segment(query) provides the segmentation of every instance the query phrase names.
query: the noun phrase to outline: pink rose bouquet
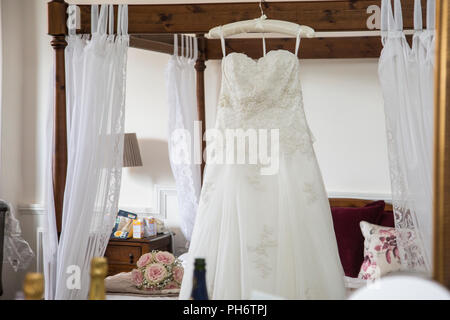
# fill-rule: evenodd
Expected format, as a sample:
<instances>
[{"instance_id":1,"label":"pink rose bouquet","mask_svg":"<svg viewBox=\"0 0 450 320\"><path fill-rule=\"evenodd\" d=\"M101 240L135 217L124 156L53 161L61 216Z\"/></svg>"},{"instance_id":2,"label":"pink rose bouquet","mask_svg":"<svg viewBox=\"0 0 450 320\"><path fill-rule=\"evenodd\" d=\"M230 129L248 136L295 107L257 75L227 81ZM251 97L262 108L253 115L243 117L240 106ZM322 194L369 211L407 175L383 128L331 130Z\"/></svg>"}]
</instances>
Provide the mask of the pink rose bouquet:
<instances>
[{"instance_id":1,"label":"pink rose bouquet","mask_svg":"<svg viewBox=\"0 0 450 320\"><path fill-rule=\"evenodd\" d=\"M180 261L169 252L165 251L152 251L151 253L147 253L141 256L137 262L137 269L134 269L131 273L132 280L136 287L140 289L153 290L176 289L180 288L184 271Z\"/></svg>"}]
</instances>

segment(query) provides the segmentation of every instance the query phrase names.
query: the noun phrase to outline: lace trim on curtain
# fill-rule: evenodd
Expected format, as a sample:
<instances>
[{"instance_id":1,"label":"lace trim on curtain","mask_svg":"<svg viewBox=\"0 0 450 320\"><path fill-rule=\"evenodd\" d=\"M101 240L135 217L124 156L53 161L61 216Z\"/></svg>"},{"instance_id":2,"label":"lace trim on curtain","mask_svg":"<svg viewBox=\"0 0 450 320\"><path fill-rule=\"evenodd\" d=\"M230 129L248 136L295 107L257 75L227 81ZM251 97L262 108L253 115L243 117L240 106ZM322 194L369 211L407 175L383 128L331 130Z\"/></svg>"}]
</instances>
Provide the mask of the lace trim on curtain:
<instances>
[{"instance_id":1,"label":"lace trim on curtain","mask_svg":"<svg viewBox=\"0 0 450 320\"><path fill-rule=\"evenodd\" d=\"M92 35L91 39L86 35L78 36L69 31L66 52L66 68L68 123L68 170L63 215L63 229L58 247L55 299L85 299L89 288L89 270L92 257L104 255L118 210L123 154L127 52L129 43L128 28L128 11L126 5L119 5L118 14L117 35L113 34L114 30L114 13L112 5L102 5L99 15L98 5L92 5ZM78 289L67 288L67 268L73 265L81 268L81 283Z\"/></svg>"},{"instance_id":2,"label":"lace trim on curtain","mask_svg":"<svg viewBox=\"0 0 450 320\"><path fill-rule=\"evenodd\" d=\"M174 34L174 54L170 60L166 71L169 100L169 157L173 174L176 182L178 204L182 231L187 240L190 241L197 211L200 191L200 166L194 162L192 146L197 134L194 130L193 122L197 119L196 99L195 88L195 76L194 63L197 56L197 40L190 37L181 36L181 56L178 55L178 37Z\"/></svg>"},{"instance_id":3,"label":"lace trim on curtain","mask_svg":"<svg viewBox=\"0 0 450 320\"><path fill-rule=\"evenodd\" d=\"M423 245L427 243L425 237L431 237L425 226L419 223L418 216L422 221L431 220L431 191L427 187L431 187L431 183L422 186L422 190L418 191L418 185L423 177L417 178L420 173L414 172L408 167L409 163L415 161L416 166L431 180L431 150L432 136L427 127L427 121L432 123L432 114L427 108L432 105L433 84L429 84L428 74L432 70L434 55L434 0L428 0L428 23L427 30L422 30L422 20L421 5L419 0L415 0L415 27L416 31L413 38L413 45L410 49L403 32L400 0L395 0L393 14L390 0L383 0L381 9L382 15L382 41L384 46L380 59L379 72L382 83L385 99L385 107L387 142L395 224L397 231L397 242L403 268L408 271L429 272L430 268L430 247ZM420 110L414 110L412 105L408 99L416 99L409 96L408 90L417 85L419 87L415 93L420 101ZM419 131L421 136L426 136L420 143L410 136L405 136L404 130L412 130ZM422 122L416 122L407 117L418 117ZM405 103L410 114L405 115ZM418 200L420 192L427 194ZM418 201L424 202L418 210ZM400 125L397 121L408 121ZM417 159L419 153L422 157Z\"/></svg>"}]
</instances>

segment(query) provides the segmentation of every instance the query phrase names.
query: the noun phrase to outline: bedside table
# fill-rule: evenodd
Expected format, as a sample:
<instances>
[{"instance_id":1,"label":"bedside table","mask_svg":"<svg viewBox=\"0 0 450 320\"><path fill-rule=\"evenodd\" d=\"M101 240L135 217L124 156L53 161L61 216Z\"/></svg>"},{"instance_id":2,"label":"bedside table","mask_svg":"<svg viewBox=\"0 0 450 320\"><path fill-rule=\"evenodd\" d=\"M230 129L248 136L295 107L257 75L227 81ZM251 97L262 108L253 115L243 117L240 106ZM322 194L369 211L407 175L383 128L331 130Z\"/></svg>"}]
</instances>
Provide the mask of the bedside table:
<instances>
[{"instance_id":1,"label":"bedside table","mask_svg":"<svg viewBox=\"0 0 450 320\"><path fill-rule=\"evenodd\" d=\"M164 234L160 234L152 237L140 239L128 239L124 240L120 239L110 239L104 255L108 260L108 276L110 276L122 272L130 272L132 269L137 268L136 263L140 256L151 251L155 250L168 251L173 253L172 238L172 233L168 233Z\"/></svg>"}]
</instances>

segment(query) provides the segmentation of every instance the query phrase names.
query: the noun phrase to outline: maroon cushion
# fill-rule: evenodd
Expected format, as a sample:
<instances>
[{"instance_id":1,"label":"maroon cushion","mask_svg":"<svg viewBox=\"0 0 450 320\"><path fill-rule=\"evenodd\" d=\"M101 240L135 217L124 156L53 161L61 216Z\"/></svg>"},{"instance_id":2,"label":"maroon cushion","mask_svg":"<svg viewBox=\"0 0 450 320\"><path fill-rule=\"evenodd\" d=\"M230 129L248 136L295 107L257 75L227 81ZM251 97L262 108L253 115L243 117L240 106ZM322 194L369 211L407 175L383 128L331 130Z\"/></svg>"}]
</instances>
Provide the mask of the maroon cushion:
<instances>
[{"instance_id":1,"label":"maroon cushion","mask_svg":"<svg viewBox=\"0 0 450 320\"><path fill-rule=\"evenodd\" d=\"M333 207L331 210L340 258L346 276L353 277L357 277L364 258L363 254L364 248L364 239L360 229L359 222L364 221L374 224L379 224L382 215L384 211L385 203L384 201L377 201L368 204L364 207L357 208L343 207Z\"/></svg>"}]
</instances>

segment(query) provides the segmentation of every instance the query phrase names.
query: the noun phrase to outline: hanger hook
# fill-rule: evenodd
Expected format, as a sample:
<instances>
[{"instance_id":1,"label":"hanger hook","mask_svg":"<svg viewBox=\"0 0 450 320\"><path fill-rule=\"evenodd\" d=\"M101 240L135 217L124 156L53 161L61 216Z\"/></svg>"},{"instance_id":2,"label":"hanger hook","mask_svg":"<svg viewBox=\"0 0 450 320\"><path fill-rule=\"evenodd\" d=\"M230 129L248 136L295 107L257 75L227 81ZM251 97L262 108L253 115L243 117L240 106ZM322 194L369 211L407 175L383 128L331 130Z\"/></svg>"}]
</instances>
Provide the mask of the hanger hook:
<instances>
[{"instance_id":1,"label":"hanger hook","mask_svg":"<svg viewBox=\"0 0 450 320\"><path fill-rule=\"evenodd\" d=\"M261 12L261 16L264 16L264 11L262 7L262 3L266 1L264 0L260 0L259 3L259 7Z\"/></svg>"}]
</instances>

